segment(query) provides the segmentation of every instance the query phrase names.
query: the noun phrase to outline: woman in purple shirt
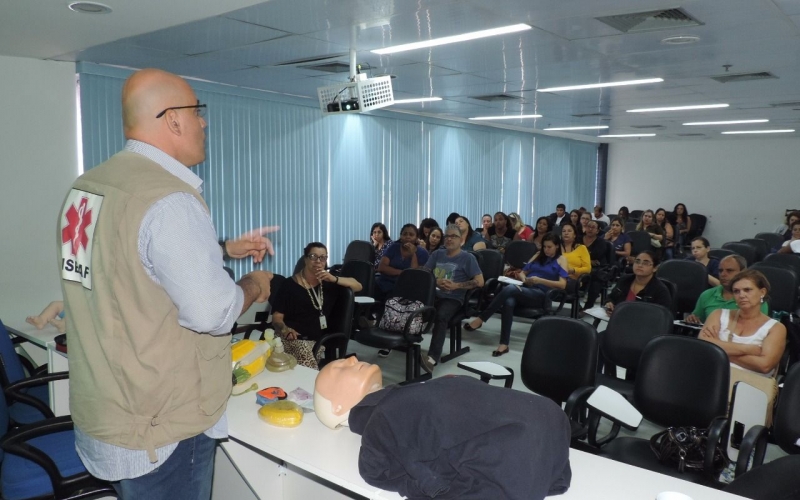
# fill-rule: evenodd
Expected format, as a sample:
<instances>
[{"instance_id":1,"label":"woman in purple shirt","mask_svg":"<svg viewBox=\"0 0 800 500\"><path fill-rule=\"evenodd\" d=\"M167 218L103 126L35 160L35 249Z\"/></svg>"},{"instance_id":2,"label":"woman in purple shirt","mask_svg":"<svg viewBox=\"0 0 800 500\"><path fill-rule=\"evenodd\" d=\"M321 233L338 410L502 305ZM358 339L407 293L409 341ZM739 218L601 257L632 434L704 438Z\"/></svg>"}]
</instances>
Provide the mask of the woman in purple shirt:
<instances>
[{"instance_id":1,"label":"woman in purple shirt","mask_svg":"<svg viewBox=\"0 0 800 500\"><path fill-rule=\"evenodd\" d=\"M466 331L472 331L478 329L496 312L502 308L501 323L501 335L499 347L491 354L495 357L500 356L509 352L510 333L513 320L514 309L517 303L530 307L541 307L544 303L547 292L551 289L565 289L567 282L566 260L561 254L560 237L549 232L542 240L542 251L538 252L514 277L524 283L520 285L507 285L499 292L485 310L480 313L472 322L463 324Z\"/></svg>"}]
</instances>

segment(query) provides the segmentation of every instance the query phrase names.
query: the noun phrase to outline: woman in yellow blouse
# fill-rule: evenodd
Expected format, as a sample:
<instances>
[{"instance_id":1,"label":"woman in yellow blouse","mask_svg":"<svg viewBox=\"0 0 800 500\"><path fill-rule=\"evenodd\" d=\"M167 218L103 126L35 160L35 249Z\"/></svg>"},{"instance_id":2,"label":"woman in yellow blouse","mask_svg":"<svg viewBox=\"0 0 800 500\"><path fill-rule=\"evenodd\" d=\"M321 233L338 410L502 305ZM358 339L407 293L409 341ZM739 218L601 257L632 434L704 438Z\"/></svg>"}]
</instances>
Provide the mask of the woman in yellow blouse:
<instances>
[{"instance_id":1,"label":"woman in yellow blouse","mask_svg":"<svg viewBox=\"0 0 800 500\"><path fill-rule=\"evenodd\" d=\"M562 250L562 255L567 259L567 270L571 279L576 279L583 275L591 272L591 259L587 248L583 245L577 242L577 236L575 226L569 222L562 225L562 229L561 234L562 242L561 246Z\"/></svg>"}]
</instances>

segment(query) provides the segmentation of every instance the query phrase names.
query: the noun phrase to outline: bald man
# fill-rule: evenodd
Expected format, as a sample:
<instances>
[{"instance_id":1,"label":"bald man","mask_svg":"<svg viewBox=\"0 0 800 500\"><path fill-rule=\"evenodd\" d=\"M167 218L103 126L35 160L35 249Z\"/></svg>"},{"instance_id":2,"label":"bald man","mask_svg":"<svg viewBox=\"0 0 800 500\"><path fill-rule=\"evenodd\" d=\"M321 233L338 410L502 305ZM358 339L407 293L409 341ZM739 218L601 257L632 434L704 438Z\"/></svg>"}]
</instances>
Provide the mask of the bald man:
<instances>
[{"instance_id":1,"label":"bald man","mask_svg":"<svg viewBox=\"0 0 800 500\"><path fill-rule=\"evenodd\" d=\"M111 481L122 499L210 499L216 440L227 436L226 405L231 389L230 330L236 318L254 302L265 302L269 296L271 272L253 271L234 284L222 267L223 255L206 205L200 194L202 180L187 168L205 161L205 104L200 103L191 87L181 77L151 68L134 73L122 87L123 128L127 141L124 150L77 178L63 205L58 230L60 265L70 347L70 409L75 425L76 448L81 459L92 475ZM261 229L223 247L232 258L252 255L257 262L270 249Z\"/></svg>"}]
</instances>

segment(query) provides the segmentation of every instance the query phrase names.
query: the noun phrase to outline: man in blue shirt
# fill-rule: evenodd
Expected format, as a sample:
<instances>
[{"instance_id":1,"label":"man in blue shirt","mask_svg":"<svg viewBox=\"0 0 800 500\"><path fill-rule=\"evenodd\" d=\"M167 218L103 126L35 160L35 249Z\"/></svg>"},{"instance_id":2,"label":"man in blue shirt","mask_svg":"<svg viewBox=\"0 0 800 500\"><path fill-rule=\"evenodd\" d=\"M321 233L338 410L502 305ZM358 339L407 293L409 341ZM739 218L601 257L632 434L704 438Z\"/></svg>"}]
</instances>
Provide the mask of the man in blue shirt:
<instances>
[{"instance_id":1,"label":"man in blue shirt","mask_svg":"<svg viewBox=\"0 0 800 500\"><path fill-rule=\"evenodd\" d=\"M429 351L421 356L421 365L428 373L432 373L441 356L450 320L463 305L464 299L468 289L483 287L484 279L475 257L470 253L461 250L460 244L461 232L457 225L448 225L445 231L444 242L444 249L440 249L432 253L424 267L434 273L437 287L435 304L436 314Z\"/></svg>"}]
</instances>

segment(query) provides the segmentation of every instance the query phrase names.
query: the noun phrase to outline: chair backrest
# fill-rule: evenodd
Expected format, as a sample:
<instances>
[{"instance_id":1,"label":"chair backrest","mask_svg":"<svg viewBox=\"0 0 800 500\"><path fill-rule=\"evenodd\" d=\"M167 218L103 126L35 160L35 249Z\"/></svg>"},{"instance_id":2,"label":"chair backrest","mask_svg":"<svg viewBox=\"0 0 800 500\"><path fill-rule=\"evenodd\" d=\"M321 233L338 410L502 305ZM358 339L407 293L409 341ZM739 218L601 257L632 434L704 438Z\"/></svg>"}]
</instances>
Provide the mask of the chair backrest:
<instances>
[{"instance_id":1,"label":"chair backrest","mask_svg":"<svg viewBox=\"0 0 800 500\"><path fill-rule=\"evenodd\" d=\"M24 370L14 346L7 330L0 320L0 382L3 388L10 384L26 378Z\"/></svg>"},{"instance_id":2,"label":"chair backrest","mask_svg":"<svg viewBox=\"0 0 800 500\"><path fill-rule=\"evenodd\" d=\"M717 345L696 338L673 335L655 337L646 345L641 357L634 388L634 405L646 419L660 426L692 426L706 429L714 418L727 414L730 371L730 364L727 354Z\"/></svg>"},{"instance_id":3,"label":"chair backrest","mask_svg":"<svg viewBox=\"0 0 800 500\"><path fill-rule=\"evenodd\" d=\"M287 278L282 275L278 274L274 274L272 279L270 283L270 299L268 300L269 308L265 312L266 315L272 306L272 298L276 296L278 291L283 284ZM266 317L259 319L258 314L262 313L257 313L256 321L266 321Z\"/></svg>"},{"instance_id":4,"label":"chair backrest","mask_svg":"<svg viewBox=\"0 0 800 500\"><path fill-rule=\"evenodd\" d=\"M800 448L795 444L800 434L800 364L795 364L789 371L784 380L784 386L779 395L777 406L774 416L773 436L777 445L786 452L792 454L800 454Z\"/></svg>"},{"instance_id":5,"label":"chair backrest","mask_svg":"<svg viewBox=\"0 0 800 500\"><path fill-rule=\"evenodd\" d=\"M301 256L296 263L295 267L293 268L292 275L294 275L300 273L303 269L305 265L304 256Z\"/></svg>"},{"instance_id":6,"label":"chair backrest","mask_svg":"<svg viewBox=\"0 0 800 500\"><path fill-rule=\"evenodd\" d=\"M767 243L765 240L756 238L750 238L748 239L742 239L741 242L748 244L754 247L756 251L756 255L755 262L759 262L764 259L769 252L769 248Z\"/></svg>"},{"instance_id":7,"label":"chair backrest","mask_svg":"<svg viewBox=\"0 0 800 500\"><path fill-rule=\"evenodd\" d=\"M483 267L483 263L482 262L483 258L483 254L480 253L480 251L470 250L466 251L471 254L475 257L478 264L482 271Z\"/></svg>"},{"instance_id":8,"label":"chair backrest","mask_svg":"<svg viewBox=\"0 0 800 500\"><path fill-rule=\"evenodd\" d=\"M658 278L664 278L674 283L677 287L677 313L685 312L693 310L700 294L708 288L708 275L706 267L696 261L682 260L671 260L661 264L657 271Z\"/></svg>"},{"instance_id":9,"label":"chair backrest","mask_svg":"<svg viewBox=\"0 0 800 500\"><path fill-rule=\"evenodd\" d=\"M344 333L344 336L331 339L324 344L326 349L325 351L324 360L321 364L320 368L331 361L342 358L346 355L349 339L352 332L352 322L354 315L355 303L353 291L349 288L343 287L341 294L331 314L327 332L332 333Z\"/></svg>"},{"instance_id":10,"label":"chair backrest","mask_svg":"<svg viewBox=\"0 0 800 500\"><path fill-rule=\"evenodd\" d=\"M673 313L666 308L657 304L641 302L622 302L616 306L606 329L600 336L601 351L605 359L618 366L628 369L637 370L642 352L649 341L658 336L670 334L673 328Z\"/></svg>"},{"instance_id":11,"label":"chair backrest","mask_svg":"<svg viewBox=\"0 0 800 500\"><path fill-rule=\"evenodd\" d=\"M785 267L792 269L800 276L800 256L793 254L784 254L774 253L776 254L771 254L766 257L763 262L769 265L775 265Z\"/></svg>"},{"instance_id":12,"label":"chair backrest","mask_svg":"<svg viewBox=\"0 0 800 500\"><path fill-rule=\"evenodd\" d=\"M629 212L629 219L635 219L636 222L640 221L643 213L645 211L641 210L634 210Z\"/></svg>"},{"instance_id":13,"label":"chair backrest","mask_svg":"<svg viewBox=\"0 0 800 500\"><path fill-rule=\"evenodd\" d=\"M628 220L626 223L625 221L624 230L625 233L629 233L637 230L638 222L639 221Z\"/></svg>"},{"instance_id":14,"label":"chair backrest","mask_svg":"<svg viewBox=\"0 0 800 500\"><path fill-rule=\"evenodd\" d=\"M767 232L764 232L756 234L755 238L764 240L767 244L768 252L781 246L784 241L784 237L780 234Z\"/></svg>"},{"instance_id":15,"label":"chair backrest","mask_svg":"<svg viewBox=\"0 0 800 500\"><path fill-rule=\"evenodd\" d=\"M708 253L709 258L713 258L721 260L725 257L732 255L739 255L731 249L717 248L711 248Z\"/></svg>"},{"instance_id":16,"label":"chair backrest","mask_svg":"<svg viewBox=\"0 0 800 500\"><path fill-rule=\"evenodd\" d=\"M638 255L641 252L646 250L651 249L651 238L648 232L644 231L632 231L627 233L626 233L631 240L632 245L631 255L634 256Z\"/></svg>"},{"instance_id":17,"label":"chair backrest","mask_svg":"<svg viewBox=\"0 0 800 500\"><path fill-rule=\"evenodd\" d=\"M356 260L348 260L342 266L340 272L340 276L353 278L362 285L362 290L354 295L359 296L372 297L374 291L375 271L371 262Z\"/></svg>"},{"instance_id":18,"label":"chair backrest","mask_svg":"<svg viewBox=\"0 0 800 500\"><path fill-rule=\"evenodd\" d=\"M690 240L696 237L702 236L707 223L707 217L703 215L695 213L689 214L692 225L690 230L687 236L687 241L692 241Z\"/></svg>"},{"instance_id":19,"label":"chair backrest","mask_svg":"<svg viewBox=\"0 0 800 500\"><path fill-rule=\"evenodd\" d=\"M360 240L354 240L349 243L345 251L343 262L344 263L354 260L359 260L373 263L375 259L375 249L371 242Z\"/></svg>"},{"instance_id":20,"label":"chair backrest","mask_svg":"<svg viewBox=\"0 0 800 500\"><path fill-rule=\"evenodd\" d=\"M533 256L537 252L537 247L535 243L518 240L516 241L512 241L506 248L504 255L505 262L514 268L521 269Z\"/></svg>"},{"instance_id":21,"label":"chair backrest","mask_svg":"<svg viewBox=\"0 0 800 500\"><path fill-rule=\"evenodd\" d=\"M485 281L493 278L497 278L502 275L504 265L503 262L503 254L496 250L490 249L485 249L474 252L482 256L477 260Z\"/></svg>"},{"instance_id":22,"label":"chair backrest","mask_svg":"<svg viewBox=\"0 0 800 500\"><path fill-rule=\"evenodd\" d=\"M749 244L742 242L727 242L722 245L723 250L724 249L730 250L744 258L747 262L748 267L752 265L757 261L756 258L757 255L755 247Z\"/></svg>"},{"instance_id":23,"label":"chair backrest","mask_svg":"<svg viewBox=\"0 0 800 500\"><path fill-rule=\"evenodd\" d=\"M389 294L389 297L399 297L411 300L416 300L421 302L427 306L433 305L435 297L435 279L433 273L423 269L405 269L400 274L393 289Z\"/></svg>"},{"instance_id":24,"label":"chair backrest","mask_svg":"<svg viewBox=\"0 0 800 500\"><path fill-rule=\"evenodd\" d=\"M235 275L234 271L230 268L226 266L223 266L223 268L232 280L236 281L235 279Z\"/></svg>"},{"instance_id":25,"label":"chair backrest","mask_svg":"<svg viewBox=\"0 0 800 500\"><path fill-rule=\"evenodd\" d=\"M677 316L678 309L677 307L678 289L676 284L669 280L664 278L658 278L667 288L669 290L671 298L671 304L670 308L672 313L674 317Z\"/></svg>"},{"instance_id":26,"label":"chair backrest","mask_svg":"<svg viewBox=\"0 0 800 500\"><path fill-rule=\"evenodd\" d=\"M605 262L600 263L603 265L616 265L618 259L612 242L608 240L603 239L599 242L607 247L605 252L606 258Z\"/></svg>"},{"instance_id":27,"label":"chair backrest","mask_svg":"<svg viewBox=\"0 0 800 500\"><path fill-rule=\"evenodd\" d=\"M594 385L597 363L598 344L597 333L594 327L583 321L563 317L549 316L538 319L531 327L523 351L520 372L521 379L526 387L536 393L549 398L559 404L563 403L575 389Z\"/></svg>"},{"instance_id":28,"label":"chair backrest","mask_svg":"<svg viewBox=\"0 0 800 500\"><path fill-rule=\"evenodd\" d=\"M772 311L792 312L796 311L798 304L798 288L800 284L797 273L793 270L789 268L769 266L764 263L757 263L752 268L763 273L770 285L769 301Z\"/></svg>"}]
</instances>

